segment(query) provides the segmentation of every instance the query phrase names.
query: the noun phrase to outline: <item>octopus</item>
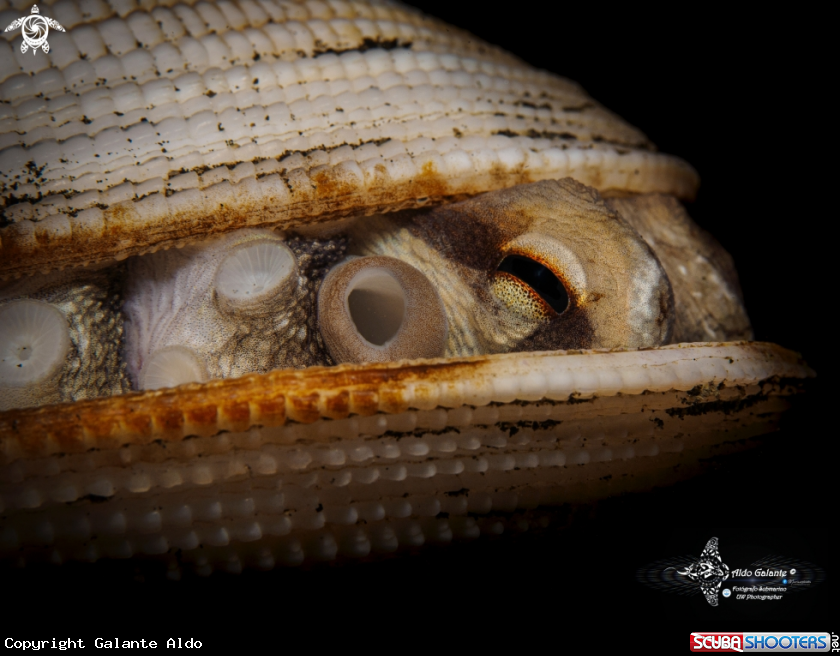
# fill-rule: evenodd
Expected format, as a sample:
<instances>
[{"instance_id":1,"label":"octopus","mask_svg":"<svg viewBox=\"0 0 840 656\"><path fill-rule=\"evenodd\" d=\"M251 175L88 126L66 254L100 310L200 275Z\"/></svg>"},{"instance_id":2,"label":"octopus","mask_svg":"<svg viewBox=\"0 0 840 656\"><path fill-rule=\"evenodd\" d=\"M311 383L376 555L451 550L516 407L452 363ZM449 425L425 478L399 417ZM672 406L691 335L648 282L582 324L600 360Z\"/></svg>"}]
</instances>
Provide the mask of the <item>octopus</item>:
<instances>
[{"instance_id":1,"label":"octopus","mask_svg":"<svg viewBox=\"0 0 840 656\"><path fill-rule=\"evenodd\" d=\"M448 45L406 8L378 8L380 26L301 4L314 22L307 28L300 18L241 15L274 39L254 44L249 63L188 64L142 83L108 81L101 93L53 67L34 71L31 84L73 84L91 113L53 129L36 123L58 111L49 103L11 117L34 127L4 133L3 286L0 290L4 553L26 561L161 556L176 572L188 565L201 573L378 554L497 532L501 518L679 480L703 458L741 449L745 440L773 428L788 399L812 373L795 353L755 342L731 257L691 220L681 202L696 191L697 175L685 162L656 152L643 134L612 116L570 82L532 71L506 54L456 38ZM172 43L192 47L192 14L157 8L158 31L141 10L107 25L148 35L136 47L102 38L108 64L160 66ZM14 108L36 98L22 78L14 78ZM298 55L307 34L323 36ZM78 23L59 16L69 35ZM51 56L66 42L56 33Z\"/></svg>"}]
</instances>

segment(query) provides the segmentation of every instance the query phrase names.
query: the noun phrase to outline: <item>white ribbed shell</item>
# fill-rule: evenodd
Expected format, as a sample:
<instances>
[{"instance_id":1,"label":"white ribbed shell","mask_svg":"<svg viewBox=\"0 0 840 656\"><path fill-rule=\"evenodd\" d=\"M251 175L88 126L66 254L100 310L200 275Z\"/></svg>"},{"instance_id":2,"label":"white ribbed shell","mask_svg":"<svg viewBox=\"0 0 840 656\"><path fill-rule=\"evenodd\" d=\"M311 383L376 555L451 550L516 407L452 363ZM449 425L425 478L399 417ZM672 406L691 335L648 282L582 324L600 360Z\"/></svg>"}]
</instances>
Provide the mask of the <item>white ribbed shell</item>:
<instances>
[{"instance_id":1,"label":"white ribbed shell","mask_svg":"<svg viewBox=\"0 0 840 656\"><path fill-rule=\"evenodd\" d=\"M410 206L533 180L570 176L596 187L692 196L697 186L696 172L679 159L656 153L644 135L598 105L575 83L524 65L511 56L404 6L382 3L245 1L135 8L133 2L57 3L42 10L63 25L67 32L51 32L52 50L34 57L19 53L20 35L0 44L0 179L6 226L0 230L0 277L129 255L216 231L267 223L286 225ZM24 5L0 12L0 22L11 22Z\"/></svg>"},{"instance_id":2,"label":"white ribbed shell","mask_svg":"<svg viewBox=\"0 0 840 656\"><path fill-rule=\"evenodd\" d=\"M795 388L770 380L774 376L792 379L814 375L794 354L771 345L741 343L680 345L642 351L505 354L452 362L426 361L269 374L243 382L224 396L212 394L213 385L183 389L178 404L170 404L178 389L125 398L120 408L143 435L133 435L127 426L111 435L104 449L102 428L91 408L80 409L79 443L69 446L63 422L41 426L34 441L24 436L39 420L31 415L3 441L0 453L0 557L39 560L118 558L168 554L174 567L189 563L208 573L215 567L237 572L243 564L261 567L390 552L398 548L499 533L504 515L545 505L582 502L676 480L695 470L704 458L745 448L748 438L773 429ZM279 389L289 421L279 426L259 409ZM230 398L249 399L250 417L230 416L224 408ZM397 374L372 391L365 376L389 371ZM108 499L94 505L83 499L87 494ZM349 397L349 412L333 404ZM76 416L78 405L61 411ZM438 370L421 374L431 362ZM198 425L211 416L213 425Z\"/></svg>"}]
</instances>

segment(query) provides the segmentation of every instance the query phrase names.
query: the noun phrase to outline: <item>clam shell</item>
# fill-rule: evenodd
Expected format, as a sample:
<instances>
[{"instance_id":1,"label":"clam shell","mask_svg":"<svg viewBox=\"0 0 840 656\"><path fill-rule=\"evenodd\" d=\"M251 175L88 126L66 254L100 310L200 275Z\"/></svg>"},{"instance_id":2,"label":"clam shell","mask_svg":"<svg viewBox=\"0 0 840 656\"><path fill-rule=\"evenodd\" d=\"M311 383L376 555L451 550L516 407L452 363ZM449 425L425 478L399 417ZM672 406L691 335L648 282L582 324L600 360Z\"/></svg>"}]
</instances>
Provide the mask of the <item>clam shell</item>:
<instances>
[{"instance_id":1,"label":"clam shell","mask_svg":"<svg viewBox=\"0 0 840 656\"><path fill-rule=\"evenodd\" d=\"M0 418L3 441L0 500L6 513L0 549L35 560L119 558L179 553L176 564L238 571L242 566L271 567L275 564L385 554L402 547L477 537L495 524L473 517L559 504L582 503L679 479L706 457L739 451L747 439L776 428L779 416L810 371L795 354L770 344L684 344L641 351L532 353L277 372L206 384L38 409L5 412Z\"/></svg>"},{"instance_id":2,"label":"clam shell","mask_svg":"<svg viewBox=\"0 0 840 656\"><path fill-rule=\"evenodd\" d=\"M7 225L0 230L0 279L82 263L101 262L170 246L176 242L246 226L269 225L284 227L434 203L529 181L570 176L597 188L694 196L699 180L693 169L680 159L656 152L645 136L600 106L573 82L530 68L509 55L403 6L379 4L223 5L228 15L208 4L132 11L103 4L88 18L72 3L55 6L66 34L56 33L52 52L32 63L9 43L1 43L0 99L4 101L3 165L0 186Z\"/></svg>"},{"instance_id":3,"label":"clam shell","mask_svg":"<svg viewBox=\"0 0 840 656\"><path fill-rule=\"evenodd\" d=\"M696 345L636 353L541 354L491 357L466 361L340 368L291 374L285 372L178 390L6 414L1 417L9 502L3 525L6 554L28 545L36 558L59 553L62 559L165 552L178 538L183 550L190 544L189 530L173 536L167 519L133 502L180 486L188 493L195 487L231 495L220 502L220 518L197 521L206 525L201 539L216 550L205 560L192 561L200 571L213 567L234 570L243 565L294 563L305 556L384 554L396 546L425 541L447 542L447 536L468 538L485 527L463 514L464 522L437 520L442 511L456 517L461 506L440 505L456 489L422 488L410 508L394 508L395 525L383 504L382 532L365 529L355 518L379 518L379 509L353 507L353 500L329 508L322 525L301 523L302 541L293 522L284 536L282 522L270 533L258 520L240 521L243 517L263 517L254 501L254 512L237 508L254 495L235 488L245 469L262 466L267 477L295 472L294 490L307 488L305 476L313 462L320 473L342 469L334 444L360 437L376 437L382 429L414 434L469 425L482 408L488 414L475 426L490 427L506 422L491 410L510 412L517 422L589 421L605 447L594 457L585 447L572 452L553 446L554 464L545 467L564 471L578 458L579 464L614 471L610 462L652 462L655 444L660 464L636 471L641 485L588 487L584 479L542 499L520 494L537 489L555 489L523 475L520 482L513 472L528 470L539 440L503 449L492 463L501 480L465 513L489 513L492 508L504 513L546 502L582 501L667 480L664 470L722 449L705 438L719 439L721 424L731 420L715 403L761 404L773 418L796 387L778 377L801 380L813 374L796 356L771 345ZM459 34L444 42L454 56L449 89L458 92L470 88L471 75L482 84L489 80L523 80L552 98L567 95L580 105L562 105L596 116L615 131L607 140L584 125L574 139L547 134L551 119L539 113L540 108L529 107L531 92L524 86L511 102L522 115L535 108L521 136L508 136L517 130L493 121L450 128L452 149L442 154L434 147L427 160L435 160L431 169L423 158L424 137L392 136L367 151L364 160L349 156L361 149L346 148L333 162L333 153L348 145L345 141L333 151L325 140L286 155L296 165L259 173L255 164L226 142L219 164L195 174L195 184L169 193L169 173L132 182L120 192L128 195L112 204L101 199L118 187L100 187L98 182L67 201L88 194L95 202L46 215L49 203L21 203L16 223L2 228L2 276L13 276L88 262L105 261L169 245L199 235L246 225L285 225L411 207L532 180L571 175L603 190L660 191L689 199L696 191L697 175L682 161L653 152L643 136L603 110L571 83L534 71ZM92 447L107 455L130 453L128 462L100 464L92 454L91 472L113 468L113 501L126 504L124 542L91 549L84 529L94 520L85 511L65 513L61 504L111 490L97 478L55 469L58 454L85 454ZM715 417L707 423L699 419L695 433L699 440L688 449L691 459L678 455L686 451L668 451L651 439L650 454L622 459L614 454L627 437L624 413L638 416L651 395L663 417L703 417L706 409ZM197 453L187 448L182 455L189 472L171 472L160 452L142 447L157 441L187 445L192 434L207 442L196 447L217 460L205 470L195 465ZM422 456L400 452L406 460L403 480L439 481L440 477L461 475L444 469L434 471L416 460ZM735 415L740 438L769 428L773 423L744 424L750 412ZM445 438L424 447L455 469ZM197 215L181 208L207 202L216 211L212 224L204 211ZM397 73L399 46L391 50L384 73ZM625 358L629 385L609 358ZM385 454L358 461L369 466L375 458L388 458L388 441L376 440ZM158 177L164 184L137 193L137 187ZM293 446L299 438L313 444L307 461L306 449ZM392 31L370 37L390 46ZM594 416L575 414L590 403L597 407ZM353 418L373 417L377 421L353 427ZM194 499L173 497L173 509ZM656 380L640 371L669 372ZM55 15L72 34L73 22ZM392 117L378 115L377 130ZM263 454L275 458L274 473ZM254 464L241 454L258 453ZM479 447L499 449L479 439ZM48 548L37 547L46 535ZM609 411L607 398L618 401ZM696 416L688 408L704 408ZM547 443L557 436L541 435ZM433 174L417 182L422 172Z\"/></svg>"}]
</instances>

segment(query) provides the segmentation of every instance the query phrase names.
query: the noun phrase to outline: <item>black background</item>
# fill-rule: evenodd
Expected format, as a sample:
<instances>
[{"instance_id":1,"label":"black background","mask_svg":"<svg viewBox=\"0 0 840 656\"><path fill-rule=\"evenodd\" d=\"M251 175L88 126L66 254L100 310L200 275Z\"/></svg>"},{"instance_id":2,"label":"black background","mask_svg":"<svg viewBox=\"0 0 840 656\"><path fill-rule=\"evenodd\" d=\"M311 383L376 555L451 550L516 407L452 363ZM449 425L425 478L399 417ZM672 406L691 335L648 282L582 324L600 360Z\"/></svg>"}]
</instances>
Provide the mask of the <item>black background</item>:
<instances>
[{"instance_id":1,"label":"black background","mask_svg":"<svg viewBox=\"0 0 840 656\"><path fill-rule=\"evenodd\" d=\"M307 637L315 642L338 638L391 650L405 646L383 637L395 630L418 648L435 649L462 641L521 639L521 649L552 643L558 649L582 636L602 647L626 645L633 636L651 636L646 645L676 651L688 632L721 630L838 631L835 576L838 550L833 445L838 431L828 420L833 360L827 351L836 331L827 311L834 303L834 276L822 276L834 260L833 149L837 146L824 89L837 75L821 77L824 46L817 28L819 17L721 12L643 12L634 4L621 11L601 5L510 3L421 2L411 4L511 51L529 63L578 81L597 100L645 132L661 150L684 158L699 171L703 186L688 212L733 254L757 337L801 352L819 375L796 415L762 446L688 483L605 505L570 528L513 536L378 563L194 579L173 583L123 571L77 569L61 575L16 576L9 580L8 595L30 610L49 602L53 618L89 635L108 633L120 637L166 637L173 631L217 644L223 633L231 646L249 636ZM702 596L680 597L648 589L634 579L636 568L669 555L697 555L711 536L720 536L722 559L737 568L771 552L812 561L827 571L828 581L810 592L739 612L732 601L710 609Z\"/></svg>"}]
</instances>

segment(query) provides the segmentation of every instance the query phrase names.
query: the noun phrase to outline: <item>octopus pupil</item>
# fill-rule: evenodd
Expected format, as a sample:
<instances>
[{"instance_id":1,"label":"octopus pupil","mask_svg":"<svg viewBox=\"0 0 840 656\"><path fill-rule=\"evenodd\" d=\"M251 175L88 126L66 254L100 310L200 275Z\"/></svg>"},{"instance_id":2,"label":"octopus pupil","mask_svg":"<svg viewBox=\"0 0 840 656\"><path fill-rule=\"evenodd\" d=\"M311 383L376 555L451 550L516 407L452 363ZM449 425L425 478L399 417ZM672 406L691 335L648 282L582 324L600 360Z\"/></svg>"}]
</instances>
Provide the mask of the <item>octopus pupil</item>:
<instances>
[{"instance_id":1,"label":"octopus pupil","mask_svg":"<svg viewBox=\"0 0 840 656\"><path fill-rule=\"evenodd\" d=\"M509 255L499 264L498 271L509 273L528 285L553 309L558 313L564 312L570 303L568 293L560 280L546 267L540 263L526 257L517 255Z\"/></svg>"}]
</instances>

